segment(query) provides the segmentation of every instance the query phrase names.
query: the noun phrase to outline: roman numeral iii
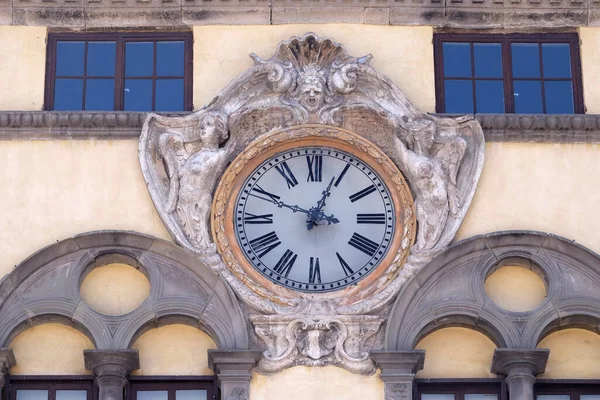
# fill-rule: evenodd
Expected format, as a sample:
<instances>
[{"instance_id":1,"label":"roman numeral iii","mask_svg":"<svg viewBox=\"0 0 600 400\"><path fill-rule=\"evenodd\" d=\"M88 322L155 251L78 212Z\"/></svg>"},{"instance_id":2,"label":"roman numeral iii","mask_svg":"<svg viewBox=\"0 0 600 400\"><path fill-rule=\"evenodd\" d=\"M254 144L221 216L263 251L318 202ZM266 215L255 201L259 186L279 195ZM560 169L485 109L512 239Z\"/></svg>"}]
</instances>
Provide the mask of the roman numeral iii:
<instances>
[{"instance_id":1,"label":"roman numeral iii","mask_svg":"<svg viewBox=\"0 0 600 400\"><path fill-rule=\"evenodd\" d=\"M322 162L323 158L321 155L317 155L311 156L307 155L306 158L308 166L308 173L307 182L322 182Z\"/></svg>"},{"instance_id":2,"label":"roman numeral iii","mask_svg":"<svg viewBox=\"0 0 600 400\"><path fill-rule=\"evenodd\" d=\"M250 246L255 253L258 253L258 257L261 258L279 245L281 244L275 232L273 231L264 235L254 239L249 242Z\"/></svg>"},{"instance_id":3,"label":"roman numeral iii","mask_svg":"<svg viewBox=\"0 0 600 400\"><path fill-rule=\"evenodd\" d=\"M293 187L299 183L297 181L291 170L285 161L280 164L281 165L276 165L275 168L284 178L288 187L288 189Z\"/></svg>"},{"instance_id":4,"label":"roman numeral iii","mask_svg":"<svg viewBox=\"0 0 600 400\"><path fill-rule=\"evenodd\" d=\"M350 245L372 257L376 252L379 245L375 242L355 232L352 237L348 243Z\"/></svg>"}]
</instances>

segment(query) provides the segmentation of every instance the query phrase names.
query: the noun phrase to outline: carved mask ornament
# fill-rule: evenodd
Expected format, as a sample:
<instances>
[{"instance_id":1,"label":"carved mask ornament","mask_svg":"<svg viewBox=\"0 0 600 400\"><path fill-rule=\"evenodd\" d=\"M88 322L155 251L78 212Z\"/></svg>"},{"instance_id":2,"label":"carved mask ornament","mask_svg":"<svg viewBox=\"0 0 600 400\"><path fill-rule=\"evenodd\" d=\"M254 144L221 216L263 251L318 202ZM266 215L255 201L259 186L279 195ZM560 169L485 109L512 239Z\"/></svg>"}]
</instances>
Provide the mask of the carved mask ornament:
<instances>
[{"instance_id":1,"label":"carved mask ornament","mask_svg":"<svg viewBox=\"0 0 600 400\"><path fill-rule=\"evenodd\" d=\"M141 167L157 211L176 241L218 272L245 303L256 335L266 348L258 370L272 372L294 365L338 365L358 373L372 373L375 369L367 351L380 347L387 308L406 280L446 248L454 237L471 203L483 165L484 137L479 123L471 118L440 118L420 112L391 80L369 65L370 55L358 58L348 55L342 45L311 33L282 42L268 61L252 54L255 65L232 81L209 106L186 117L169 118L150 113L144 125L139 148Z\"/></svg>"}]
</instances>

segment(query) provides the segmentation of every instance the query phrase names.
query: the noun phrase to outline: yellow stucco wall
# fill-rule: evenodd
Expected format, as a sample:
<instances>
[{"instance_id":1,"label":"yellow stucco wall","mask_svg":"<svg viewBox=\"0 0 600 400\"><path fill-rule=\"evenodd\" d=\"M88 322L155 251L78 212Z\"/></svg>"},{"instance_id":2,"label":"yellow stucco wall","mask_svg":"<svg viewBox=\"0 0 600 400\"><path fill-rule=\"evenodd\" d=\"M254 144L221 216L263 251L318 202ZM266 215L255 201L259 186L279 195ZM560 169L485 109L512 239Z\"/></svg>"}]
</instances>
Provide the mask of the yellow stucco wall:
<instances>
[{"instance_id":1,"label":"yellow stucco wall","mask_svg":"<svg viewBox=\"0 0 600 400\"><path fill-rule=\"evenodd\" d=\"M538 376L538 378L545 379L600 379L600 335L590 331L579 329L566 329L554 333L546 337L539 343L538 348L550 348L550 353L544 374Z\"/></svg>"},{"instance_id":2,"label":"yellow stucco wall","mask_svg":"<svg viewBox=\"0 0 600 400\"><path fill-rule=\"evenodd\" d=\"M584 103L586 108L586 112L590 114L600 114L600 78L597 72L598 66L600 63L600 28L596 27L580 27L581 58L583 81L583 85Z\"/></svg>"},{"instance_id":3,"label":"yellow stucco wall","mask_svg":"<svg viewBox=\"0 0 600 400\"><path fill-rule=\"evenodd\" d=\"M543 280L536 273L529 269L518 266L504 266L491 274L485 282L485 290L487 295L500 307L507 310L517 312L523 312L532 310L538 306L546 297L546 288Z\"/></svg>"},{"instance_id":4,"label":"yellow stucco wall","mask_svg":"<svg viewBox=\"0 0 600 400\"><path fill-rule=\"evenodd\" d=\"M41 110L43 106L46 50L46 27L10 26L0 26L0 77L0 110Z\"/></svg>"},{"instance_id":5,"label":"yellow stucco wall","mask_svg":"<svg viewBox=\"0 0 600 400\"><path fill-rule=\"evenodd\" d=\"M90 231L106 229L132 230L166 239L169 237L152 203L143 178L137 156L137 141L74 141L56 141L0 142L0 178L3 194L0 198L0 252L0 277L11 271L14 266L39 249L71 236Z\"/></svg>"},{"instance_id":6,"label":"yellow stucco wall","mask_svg":"<svg viewBox=\"0 0 600 400\"><path fill-rule=\"evenodd\" d=\"M450 327L435 331L424 338L414 348L427 350L423 370L417 373L417 378L487 378L496 377L490 371L494 351L496 347L492 341L481 333L470 329L457 327Z\"/></svg>"},{"instance_id":7,"label":"yellow stucco wall","mask_svg":"<svg viewBox=\"0 0 600 400\"><path fill-rule=\"evenodd\" d=\"M27 329L16 337L9 346L13 349L17 364L12 368L10 373L14 375L76 375L89 374L92 372L86 370L84 364L83 350L95 348L92 343L85 335L73 328L58 324L44 324Z\"/></svg>"},{"instance_id":8,"label":"yellow stucco wall","mask_svg":"<svg viewBox=\"0 0 600 400\"><path fill-rule=\"evenodd\" d=\"M128 265L122 264L110 264L92 270L85 278L82 283L80 289L80 294L83 300L95 311L102 314L110 316L118 316L126 314L135 310L143 303L150 293L150 283L146 277L137 269Z\"/></svg>"},{"instance_id":9,"label":"yellow stucco wall","mask_svg":"<svg viewBox=\"0 0 600 400\"><path fill-rule=\"evenodd\" d=\"M600 217L600 186L592 175L600 169L600 145L570 144L500 143L487 143L486 148L486 157L480 182L471 207L457 235L457 240L495 231L515 229L536 230L556 234L573 240L595 251L600 253L600 230L596 228Z\"/></svg>"},{"instance_id":10,"label":"yellow stucco wall","mask_svg":"<svg viewBox=\"0 0 600 400\"><path fill-rule=\"evenodd\" d=\"M384 399L384 386L378 373L371 376L364 376L353 374L343 369L335 367L292 367L272 376L263 376L254 372L250 385L250 400L274 400L283 399L290 400L323 399L349 400Z\"/></svg>"},{"instance_id":11,"label":"yellow stucco wall","mask_svg":"<svg viewBox=\"0 0 600 400\"><path fill-rule=\"evenodd\" d=\"M433 49L432 45L433 29L429 27L376 26L349 24L331 24L317 25L306 25L242 26L194 26L194 108L198 109L209 103L230 80L253 65L253 61L248 56L252 51L265 60L274 54L278 42L310 32L329 37L343 45L351 56L361 56L371 53L374 57L371 64L393 80L416 106L427 112L433 112L435 108Z\"/></svg>"},{"instance_id":12,"label":"yellow stucco wall","mask_svg":"<svg viewBox=\"0 0 600 400\"><path fill-rule=\"evenodd\" d=\"M216 348L216 345L210 336L198 329L186 325L174 324L153 329L145 333L136 340L132 347L139 350L140 362L140 369L134 372L135 375L212 375L213 371L208 366L207 350Z\"/></svg>"}]
</instances>

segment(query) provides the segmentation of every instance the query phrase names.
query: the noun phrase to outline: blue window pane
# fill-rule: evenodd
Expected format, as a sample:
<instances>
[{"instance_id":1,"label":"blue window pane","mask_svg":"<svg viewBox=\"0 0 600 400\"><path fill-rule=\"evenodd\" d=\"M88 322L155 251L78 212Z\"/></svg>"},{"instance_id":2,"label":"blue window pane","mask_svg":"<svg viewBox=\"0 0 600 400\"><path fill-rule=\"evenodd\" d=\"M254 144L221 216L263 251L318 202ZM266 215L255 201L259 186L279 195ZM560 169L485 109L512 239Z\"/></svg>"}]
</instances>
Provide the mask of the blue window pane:
<instances>
[{"instance_id":1,"label":"blue window pane","mask_svg":"<svg viewBox=\"0 0 600 400\"><path fill-rule=\"evenodd\" d=\"M154 63L153 53L154 43L150 42L128 42L126 45L126 49L125 53L126 57L125 66L125 76L153 76L153 61Z\"/></svg>"},{"instance_id":2,"label":"blue window pane","mask_svg":"<svg viewBox=\"0 0 600 400\"><path fill-rule=\"evenodd\" d=\"M157 79L156 84L156 88L155 111L184 111L184 83L183 79Z\"/></svg>"},{"instance_id":3,"label":"blue window pane","mask_svg":"<svg viewBox=\"0 0 600 400\"><path fill-rule=\"evenodd\" d=\"M82 110L83 88L83 79L65 79L57 78L55 82L54 103L54 110Z\"/></svg>"},{"instance_id":4,"label":"blue window pane","mask_svg":"<svg viewBox=\"0 0 600 400\"><path fill-rule=\"evenodd\" d=\"M152 80L148 79L125 79L124 96L124 111L152 111Z\"/></svg>"},{"instance_id":5,"label":"blue window pane","mask_svg":"<svg viewBox=\"0 0 600 400\"><path fill-rule=\"evenodd\" d=\"M540 77L540 70L539 47L538 43L513 43L511 46L513 76L516 78L535 78Z\"/></svg>"},{"instance_id":6,"label":"blue window pane","mask_svg":"<svg viewBox=\"0 0 600 400\"><path fill-rule=\"evenodd\" d=\"M489 80L476 80L476 109L477 113L505 113L504 96L504 88L503 81Z\"/></svg>"},{"instance_id":7,"label":"blue window pane","mask_svg":"<svg viewBox=\"0 0 600 400\"><path fill-rule=\"evenodd\" d=\"M86 87L85 110L92 110L103 111L114 110L114 79L88 79L86 83Z\"/></svg>"},{"instance_id":8,"label":"blue window pane","mask_svg":"<svg viewBox=\"0 0 600 400\"><path fill-rule=\"evenodd\" d=\"M87 76L115 76L116 43L115 42L88 42L87 67Z\"/></svg>"},{"instance_id":9,"label":"blue window pane","mask_svg":"<svg viewBox=\"0 0 600 400\"><path fill-rule=\"evenodd\" d=\"M204 390L176 390L176 400L207 400L207 392Z\"/></svg>"},{"instance_id":10,"label":"blue window pane","mask_svg":"<svg viewBox=\"0 0 600 400\"><path fill-rule=\"evenodd\" d=\"M84 76L84 60L85 42L63 42L59 41L57 44L56 57L56 76Z\"/></svg>"},{"instance_id":11,"label":"blue window pane","mask_svg":"<svg viewBox=\"0 0 600 400\"><path fill-rule=\"evenodd\" d=\"M515 110L516 113L543 113L541 89L541 81L514 81L514 88Z\"/></svg>"},{"instance_id":12,"label":"blue window pane","mask_svg":"<svg viewBox=\"0 0 600 400\"><path fill-rule=\"evenodd\" d=\"M501 45L498 43L474 43L474 50L475 77L486 78L502 78L502 58Z\"/></svg>"},{"instance_id":13,"label":"blue window pane","mask_svg":"<svg viewBox=\"0 0 600 400\"><path fill-rule=\"evenodd\" d=\"M447 80L445 83L445 113L474 113L473 102L472 82L464 80Z\"/></svg>"},{"instance_id":14,"label":"blue window pane","mask_svg":"<svg viewBox=\"0 0 600 400\"><path fill-rule=\"evenodd\" d=\"M571 65L570 48L569 44L563 43L556 44L550 43L544 43L542 47L543 71L544 77L551 78L571 78Z\"/></svg>"},{"instance_id":15,"label":"blue window pane","mask_svg":"<svg viewBox=\"0 0 600 400\"><path fill-rule=\"evenodd\" d=\"M87 391L85 390L56 390L55 395L56 400L87 400Z\"/></svg>"},{"instance_id":16,"label":"blue window pane","mask_svg":"<svg viewBox=\"0 0 600 400\"><path fill-rule=\"evenodd\" d=\"M472 77L471 62L471 47L470 43L452 43L448 42L443 44L444 75L446 77Z\"/></svg>"},{"instance_id":17,"label":"blue window pane","mask_svg":"<svg viewBox=\"0 0 600 400\"><path fill-rule=\"evenodd\" d=\"M157 63L156 72L158 76L183 76L184 72L184 42L157 42Z\"/></svg>"},{"instance_id":18,"label":"blue window pane","mask_svg":"<svg viewBox=\"0 0 600 400\"><path fill-rule=\"evenodd\" d=\"M565 114L570 114L574 113L574 104L572 82L570 81L544 81L546 108L546 113Z\"/></svg>"},{"instance_id":19,"label":"blue window pane","mask_svg":"<svg viewBox=\"0 0 600 400\"><path fill-rule=\"evenodd\" d=\"M17 390L16 397L17 400L47 400L48 398L48 391L46 390Z\"/></svg>"}]
</instances>

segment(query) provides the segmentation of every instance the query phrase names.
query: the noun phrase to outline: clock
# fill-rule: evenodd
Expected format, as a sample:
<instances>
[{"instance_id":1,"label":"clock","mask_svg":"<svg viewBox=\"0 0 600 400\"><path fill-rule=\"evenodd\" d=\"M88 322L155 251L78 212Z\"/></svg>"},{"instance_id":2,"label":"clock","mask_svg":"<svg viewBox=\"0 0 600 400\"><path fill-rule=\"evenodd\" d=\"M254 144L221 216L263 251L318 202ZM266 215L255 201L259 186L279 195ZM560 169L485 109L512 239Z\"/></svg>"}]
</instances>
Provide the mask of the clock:
<instances>
[{"instance_id":1,"label":"clock","mask_svg":"<svg viewBox=\"0 0 600 400\"><path fill-rule=\"evenodd\" d=\"M402 263L414 238L414 212L409 190L400 172L381 150L360 136L344 130L320 125L308 125L288 129L261 137L234 160L217 189L213 211L213 235L223 259L234 273L260 291L267 289L283 296L337 296L362 289L383 276L390 267L400 268L398 257Z\"/></svg>"}]
</instances>

